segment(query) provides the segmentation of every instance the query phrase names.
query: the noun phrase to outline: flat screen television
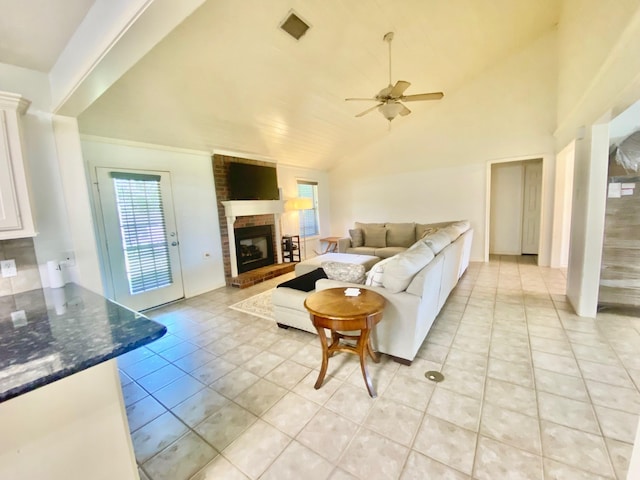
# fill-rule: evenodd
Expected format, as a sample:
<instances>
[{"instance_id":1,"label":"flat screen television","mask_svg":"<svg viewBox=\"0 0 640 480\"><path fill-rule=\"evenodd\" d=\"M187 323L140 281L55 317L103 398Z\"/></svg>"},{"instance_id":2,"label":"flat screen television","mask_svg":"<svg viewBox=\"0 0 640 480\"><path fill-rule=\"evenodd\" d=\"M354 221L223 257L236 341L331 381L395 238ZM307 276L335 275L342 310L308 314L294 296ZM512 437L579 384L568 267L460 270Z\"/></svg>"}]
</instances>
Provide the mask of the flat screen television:
<instances>
[{"instance_id":1,"label":"flat screen television","mask_svg":"<svg viewBox=\"0 0 640 480\"><path fill-rule=\"evenodd\" d=\"M230 200L279 200L279 195L277 181L276 168L270 167L238 163L230 163L228 179Z\"/></svg>"}]
</instances>

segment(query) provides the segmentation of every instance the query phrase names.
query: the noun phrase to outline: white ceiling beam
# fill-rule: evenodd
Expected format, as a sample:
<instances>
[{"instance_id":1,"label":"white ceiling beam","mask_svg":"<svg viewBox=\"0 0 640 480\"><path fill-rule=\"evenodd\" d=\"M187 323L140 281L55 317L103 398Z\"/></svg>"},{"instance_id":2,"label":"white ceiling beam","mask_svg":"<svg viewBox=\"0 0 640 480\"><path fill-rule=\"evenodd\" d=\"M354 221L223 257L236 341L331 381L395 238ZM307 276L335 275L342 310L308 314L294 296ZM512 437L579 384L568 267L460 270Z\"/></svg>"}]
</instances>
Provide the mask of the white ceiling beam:
<instances>
[{"instance_id":1,"label":"white ceiling beam","mask_svg":"<svg viewBox=\"0 0 640 480\"><path fill-rule=\"evenodd\" d=\"M52 97L52 111L61 115L76 117L90 105L170 32L201 5L205 0L97 0L72 37L49 74Z\"/></svg>"}]
</instances>

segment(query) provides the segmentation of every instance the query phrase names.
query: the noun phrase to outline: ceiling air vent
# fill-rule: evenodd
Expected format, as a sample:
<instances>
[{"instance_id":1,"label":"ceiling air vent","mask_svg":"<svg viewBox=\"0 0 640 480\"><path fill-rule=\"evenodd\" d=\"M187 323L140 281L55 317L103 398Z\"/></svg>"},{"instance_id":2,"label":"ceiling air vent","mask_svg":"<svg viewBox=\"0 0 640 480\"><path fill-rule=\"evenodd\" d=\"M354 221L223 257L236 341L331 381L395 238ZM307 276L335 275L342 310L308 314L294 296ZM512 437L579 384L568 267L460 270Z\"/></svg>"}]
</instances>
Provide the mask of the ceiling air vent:
<instances>
[{"instance_id":1,"label":"ceiling air vent","mask_svg":"<svg viewBox=\"0 0 640 480\"><path fill-rule=\"evenodd\" d=\"M306 23L297 15L291 10L285 20L281 23L280 28L297 40L298 40L306 33L310 26Z\"/></svg>"}]
</instances>

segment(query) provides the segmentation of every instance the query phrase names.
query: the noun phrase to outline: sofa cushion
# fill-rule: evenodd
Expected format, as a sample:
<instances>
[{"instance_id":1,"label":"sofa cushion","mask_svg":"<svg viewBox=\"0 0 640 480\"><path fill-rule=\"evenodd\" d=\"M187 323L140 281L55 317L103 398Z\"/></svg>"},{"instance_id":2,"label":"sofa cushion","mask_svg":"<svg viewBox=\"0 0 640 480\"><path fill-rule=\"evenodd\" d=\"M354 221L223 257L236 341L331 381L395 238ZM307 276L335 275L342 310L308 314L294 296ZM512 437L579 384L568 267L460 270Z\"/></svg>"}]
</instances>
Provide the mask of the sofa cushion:
<instances>
[{"instance_id":1,"label":"sofa cushion","mask_svg":"<svg viewBox=\"0 0 640 480\"><path fill-rule=\"evenodd\" d=\"M385 264L382 279L383 286L392 293L397 293L405 290L415 275L423 268L434 258L434 254L429 246L422 244L395 256L389 259L389 262Z\"/></svg>"},{"instance_id":2,"label":"sofa cushion","mask_svg":"<svg viewBox=\"0 0 640 480\"><path fill-rule=\"evenodd\" d=\"M385 227L385 223L367 223L355 222L355 228L358 229L366 230L367 227Z\"/></svg>"},{"instance_id":3,"label":"sofa cushion","mask_svg":"<svg viewBox=\"0 0 640 480\"><path fill-rule=\"evenodd\" d=\"M416 240L420 240L422 239L427 235L434 233L438 230L438 227L434 227L429 225L421 224L416 224L415 232L416 238Z\"/></svg>"},{"instance_id":4,"label":"sofa cushion","mask_svg":"<svg viewBox=\"0 0 640 480\"><path fill-rule=\"evenodd\" d=\"M386 245L392 247L409 247L416 241L415 232L415 223L387 223L385 226L387 229Z\"/></svg>"},{"instance_id":5,"label":"sofa cushion","mask_svg":"<svg viewBox=\"0 0 640 480\"><path fill-rule=\"evenodd\" d=\"M365 280L365 265L339 262L322 262L322 268L326 274L327 278L334 280L350 283L356 283L363 284Z\"/></svg>"},{"instance_id":6,"label":"sofa cushion","mask_svg":"<svg viewBox=\"0 0 640 480\"><path fill-rule=\"evenodd\" d=\"M459 232L460 236L461 235L470 229L470 223L467 219L462 221L458 221L451 224L452 227L456 228Z\"/></svg>"},{"instance_id":7,"label":"sofa cushion","mask_svg":"<svg viewBox=\"0 0 640 480\"><path fill-rule=\"evenodd\" d=\"M365 285L370 286L375 286L379 287L383 286L382 279L385 267L385 265L394 257L389 257L375 264L368 273L365 281Z\"/></svg>"},{"instance_id":8,"label":"sofa cushion","mask_svg":"<svg viewBox=\"0 0 640 480\"><path fill-rule=\"evenodd\" d=\"M449 237L446 233L439 231L428 235L423 238L423 242L434 251L432 252L437 255L441 251L452 242Z\"/></svg>"},{"instance_id":9,"label":"sofa cushion","mask_svg":"<svg viewBox=\"0 0 640 480\"><path fill-rule=\"evenodd\" d=\"M349 233L351 240L351 247L355 248L360 247L364 245L364 233L362 229L358 228L356 229L351 229L350 228Z\"/></svg>"},{"instance_id":10,"label":"sofa cushion","mask_svg":"<svg viewBox=\"0 0 640 480\"><path fill-rule=\"evenodd\" d=\"M460 230L452 225L443 228L439 230L441 232L445 234L449 237L450 241L453 242L461 235Z\"/></svg>"},{"instance_id":11,"label":"sofa cushion","mask_svg":"<svg viewBox=\"0 0 640 480\"><path fill-rule=\"evenodd\" d=\"M395 255L403 252L408 249L403 247L397 247L389 246L382 248L376 248L374 255L383 259L388 258Z\"/></svg>"},{"instance_id":12,"label":"sofa cushion","mask_svg":"<svg viewBox=\"0 0 640 480\"><path fill-rule=\"evenodd\" d=\"M364 246L378 248L387 246L386 241L387 229L384 227L366 227L364 230Z\"/></svg>"},{"instance_id":13,"label":"sofa cushion","mask_svg":"<svg viewBox=\"0 0 640 480\"><path fill-rule=\"evenodd\" d=\"M347 254L364 255L371 256L375 256L376 249L372 247L367 247L361 246L363 247L352 248L348 248L346 251Z\"/></svg>"},{"instance_id":14,"label":"sofa cushion","mask_svg":"<svg viewBox=\"0 0 640 480\"><path fill-rule=\"evenodd\" d=\"M326 274L322 268L318 268L310 272L290 280L282 283L277 286L277 288L290 288L301 291L308 292L315 290L315 285L316 281L322 278L328 278Z\"/></svg>"}]
</instances>

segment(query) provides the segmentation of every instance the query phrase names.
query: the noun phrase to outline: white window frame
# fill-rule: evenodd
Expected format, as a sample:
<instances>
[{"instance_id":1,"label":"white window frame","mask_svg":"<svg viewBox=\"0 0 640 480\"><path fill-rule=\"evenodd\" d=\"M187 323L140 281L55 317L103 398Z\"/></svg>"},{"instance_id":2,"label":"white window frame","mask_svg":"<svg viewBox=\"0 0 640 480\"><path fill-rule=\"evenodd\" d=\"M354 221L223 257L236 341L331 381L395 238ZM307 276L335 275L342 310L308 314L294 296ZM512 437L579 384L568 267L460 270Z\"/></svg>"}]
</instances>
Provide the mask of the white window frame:
<instances>
[{"instance_id":1,"label":"white window frame","mask_svg":"<svg viewBox=\"0 0 640 480\"><path fill-rule=\"evenodd\" d=\"M310 238L320 236L320 228L318 208L318 182L314 180L297 179L297 193L298 197L308 198L312 198L313 208L309 210L301 211L299 215L299 230L301 238ZM301 191L300 186L312 186L310 197L307 192ZM310 233L308 226L312 223L307 220L312 219L315 227Z\"/></svg>"}]
</instances>

